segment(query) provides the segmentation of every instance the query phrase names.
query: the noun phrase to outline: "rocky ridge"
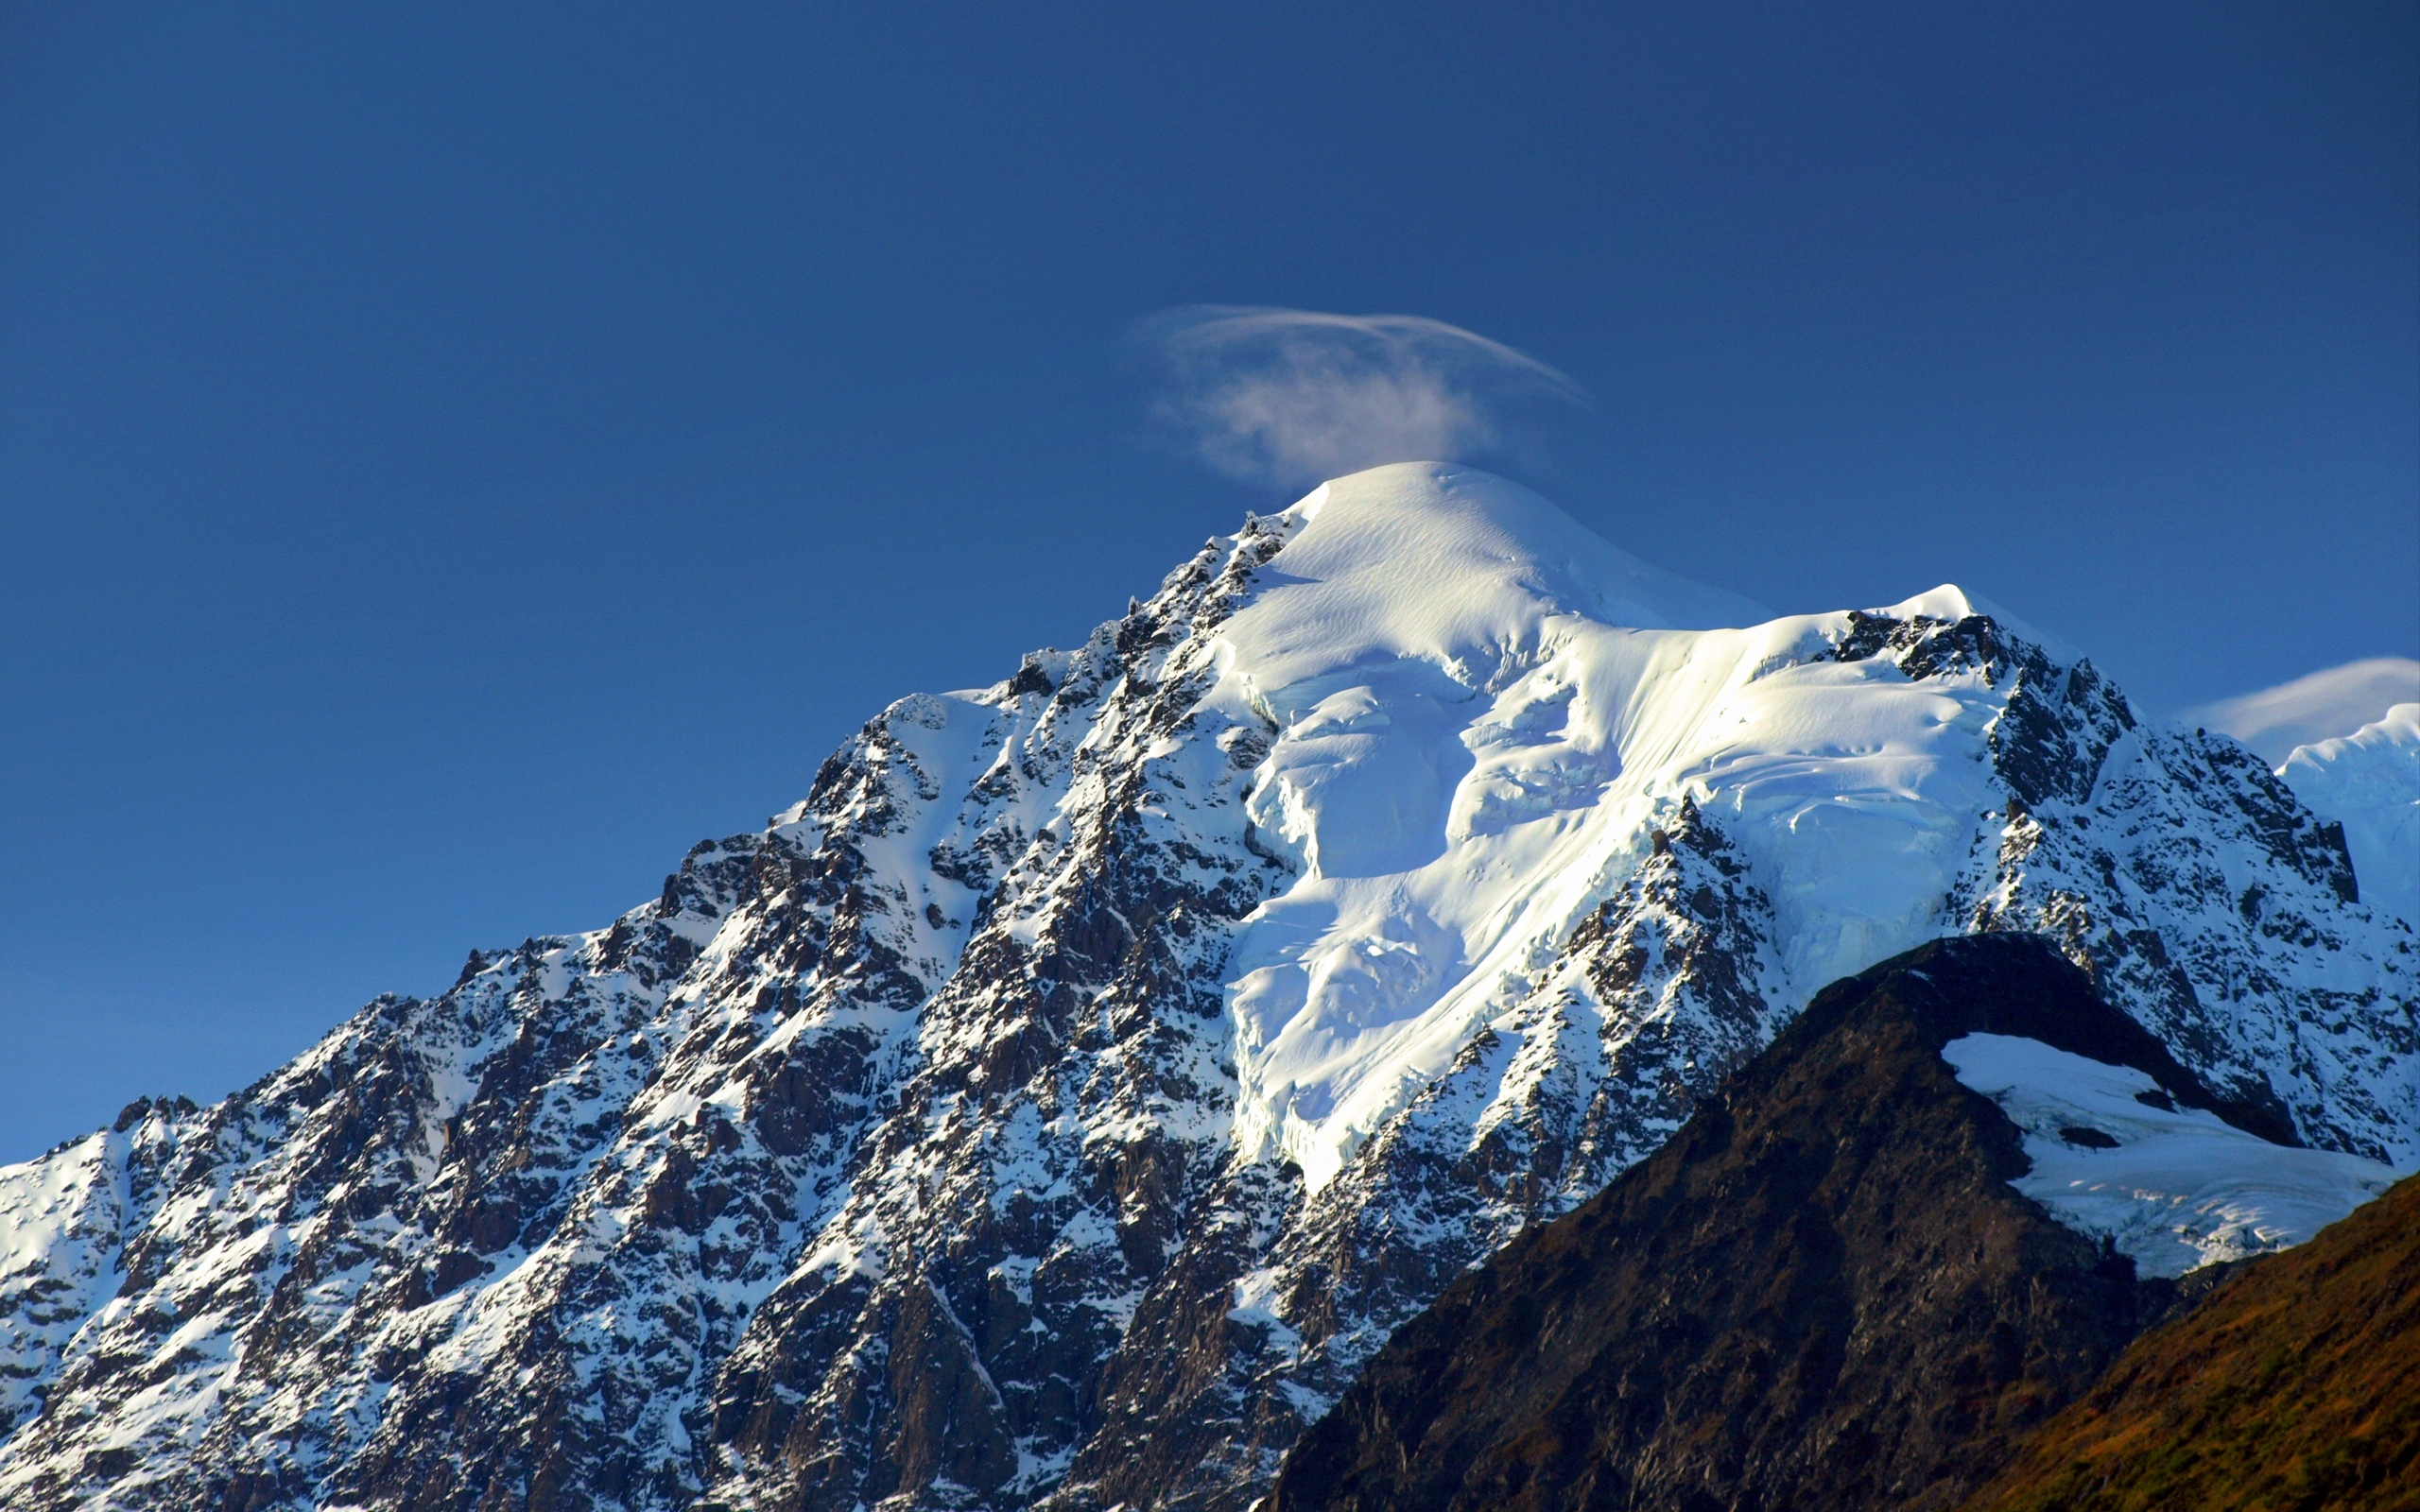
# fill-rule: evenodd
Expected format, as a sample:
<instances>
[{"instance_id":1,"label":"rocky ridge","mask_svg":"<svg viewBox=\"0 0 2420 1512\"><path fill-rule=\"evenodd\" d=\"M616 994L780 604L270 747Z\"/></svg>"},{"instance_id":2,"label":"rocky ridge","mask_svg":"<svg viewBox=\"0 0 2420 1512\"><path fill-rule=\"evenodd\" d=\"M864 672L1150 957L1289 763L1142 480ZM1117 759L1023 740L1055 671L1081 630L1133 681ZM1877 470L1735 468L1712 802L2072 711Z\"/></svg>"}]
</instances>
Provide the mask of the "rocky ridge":
<instances>
[{"instance_id":1,"label":"rocky ridge","mask_svg":"<svg viewBox=\"0 0 2420 1512\"><path fill-rule=\"evenodd\" d=\"M375 1002L301 1058L216 1107L139 1102L111 1129L0 1175L0 1502L29 1507L1244 1507L1395 1328L1524 1228L1568 1211L1660 1144L1826 980L1942 932L2046 931L2187 1068L2285 1136L2409 1164L2420 1155L2412 934L2363 904L2340 836L2233 742L2146 728L2088 662L2064 661L1948 590L1886 610L1694 629L1753 615L1616 554L1525 490L1464 471L1409 464L1341 481L1204 549L1074 652L1038 652L990 690L902 699L825 763L805 800L756 833L698 846L655 899L598 932L475 955L447 994Z\"/></svg>"},{"instance_id":2,"label":"rocky ridge","mask_svg":"<svg viewBox=\"0 0 2420 1512\"><path fill-rule=\"evenodd\" d=\"M2016 1125L1954 1077L1944 1048L1977 1034L2041 1045L2137 1072L2170 1103L2244 1116L2184 1072L2143 1029L2098 1000L2086 977L2038 936L1993 935L1937 941L1826 988L1771 1045L1709 1095L1675 1138L1576 1211L1509 1244L1403 1328L1290 1455L1265 1512L1546 1512L1549 1509L1755 1507L1800 1512L1913 1512L1960 1504L2055 1410L2079 1399L2142 1328L2191 1300L2208 1280L2141 1279L2122 1255L2054 1221L2011 1183L2029 1170Z\"/></svg>"}]
</instances>

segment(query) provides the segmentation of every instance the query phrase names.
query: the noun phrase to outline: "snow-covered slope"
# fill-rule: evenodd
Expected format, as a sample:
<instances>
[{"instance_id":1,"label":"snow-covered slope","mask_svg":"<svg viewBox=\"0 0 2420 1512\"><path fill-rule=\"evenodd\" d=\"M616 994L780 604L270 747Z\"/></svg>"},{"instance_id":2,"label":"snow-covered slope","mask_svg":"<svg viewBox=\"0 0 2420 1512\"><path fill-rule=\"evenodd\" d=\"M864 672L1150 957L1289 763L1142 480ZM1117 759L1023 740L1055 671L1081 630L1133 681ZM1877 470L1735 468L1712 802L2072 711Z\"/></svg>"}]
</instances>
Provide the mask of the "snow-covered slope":
<instances>
[{"instance_id":1,"label":"snow-covered slope","mask_svg":"<svg viewBox=\"0 0 2420 1512\"><path fill-rule=\"evenodd\" d=\"M1962 1084L1994 1099L2021 1129L2031 1170L2014 1183L2068 1227L2108 1237L2148 1275L2174 1277L2207 1264L2291 1246L2377 1196L2410 1172L2343 1152L2282 1146L2233 1126L2208 1111L2180 1107L2143 1071L2090 1059L2029 1039L1979 1033L1951 1041L1943 1052Z\"/></svg>"},{"instance_id":2,"label":"snow-covered slope","mask_svg":"<svg viewBox=\"0 0 2420 1512\"><path fill-rule=\"evenodd\" d=\"M1625 558L1524 489L1463 469L1407 463L1342 479L1204 549L1074 652L1039 652L989 690L902 699L822 765L807 799L760 832L698 847L656 900L600 931L475 957L447 995L374 1003L304 1057L212 1109L139 1105L114 1134L0 1175L0 1212L19 1214L0 1280L16 1400L42 1404L0 1447L0 1505L472 1507L526 1498L558 1506L1242 1506L1393 1327L1522 1227L1567 1209L1651 1148L1823 984L1942 932L2043 930L2202 1077L2311 1144L2399 1163L2420 1155L2412 931L2360 902L2341 840L2239 746L2140 727L2115 688L1944 588L1884 610L1779 619Z\"/></svg>"},{"instance_id":3,"label":"snow-covered slope","mask_svg":"<svg viewBox=\"0 0 2420 1512\"><path fill-rule=\"evenodd\" d=\"M2402 703L2350 735L2298 747L2286 760L2278 772L2306 804L2325 817L2341 822L2364 899L2420 929L2420 703Z\"/></svg>"}]
</instances>

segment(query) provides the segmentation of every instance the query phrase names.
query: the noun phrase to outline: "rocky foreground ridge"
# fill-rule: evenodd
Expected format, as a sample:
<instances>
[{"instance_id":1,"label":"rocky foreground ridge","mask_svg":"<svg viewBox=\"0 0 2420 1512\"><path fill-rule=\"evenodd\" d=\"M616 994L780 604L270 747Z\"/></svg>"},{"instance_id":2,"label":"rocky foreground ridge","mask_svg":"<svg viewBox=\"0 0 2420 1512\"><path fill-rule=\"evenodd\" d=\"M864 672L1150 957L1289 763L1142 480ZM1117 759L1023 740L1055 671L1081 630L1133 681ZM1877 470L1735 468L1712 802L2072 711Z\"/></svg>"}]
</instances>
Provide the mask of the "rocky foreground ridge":
<instances>
[{"instance_id":1,"label":"rocky foreground ridge","mask_svg":"<svg viewBox=\"0 0 2420 1512\"><path fill-rule=\"evenodd\" d=\"M2291 1507L2300 1512L2420 1512L2420 1177L2408 1177L2379 1200L2359 1210L2299 1247L2250 1262L2202 1305L2135 1342L2083 1396L2026 1438L2020 1452L1970 1499L1962 1512L2144 1512L2183 1505L2216 1512Z\"/></svg>"},{"instance_id":2,"label":"rocky foreground ridge","mask_svg":"<svg viewBox=\"0 0 2420 1512\"><path fill-rule=\"evenodd\" d=\"M2142 1329L2202 1299L2218 1270L2176 1280L2140 1274L2127 1255L2055 1220L2014 1184L2032 1169L2020 1126L1957 1076L1952 1061L1979 1040L2040 1047L2134 1074L2142 1098L2221 1126L2262 1122L2200 1084L2039 936L1997 935L1939 940L1826 988L1772 1044L1718 1089L1674 1138L1570 1215L1515 1239L1399 1332L1291 1454L1263 1512L1550 1512L1591 1506L1663 1512L1756 1507L1774 1512L1945 1512L1962 1505L2019 1456L2058 1463L2030 1443L2054 1413L2086 1397ZM2071 1497L2095 1477L2068 1476Z\"/></svg>"},{"instance_id":3,"label":"rocky foreground ridge","mask_svg":"<svg viewBox=\"0 0 2420 1512\"><path fill-rule=\"evenodd\" d=\"M14 1508L1245 1507L1396 1327L1526 1227L1568 1211L1660 1144L1825 983L1943 933L2042 932L2198 1080L2274 1137L2409 1165L2420 1160L2420 968L2410 926L2364 902L2341 834L2232 741L2146 727L2106 679L1947 588L1885 610L1779 619L1625 558L1523 489L1465 470L1409 463L1341 480L1206 547L1073 652L1038 652L992 689L899 701L822 765L806 799L760 831L697 846L654 899L596 932L475 954L448 993L374 1002L307 1054L219 1105L138 1101L110 1128L0 1176L0 1503Z\"/></svg>"}]
</instances>

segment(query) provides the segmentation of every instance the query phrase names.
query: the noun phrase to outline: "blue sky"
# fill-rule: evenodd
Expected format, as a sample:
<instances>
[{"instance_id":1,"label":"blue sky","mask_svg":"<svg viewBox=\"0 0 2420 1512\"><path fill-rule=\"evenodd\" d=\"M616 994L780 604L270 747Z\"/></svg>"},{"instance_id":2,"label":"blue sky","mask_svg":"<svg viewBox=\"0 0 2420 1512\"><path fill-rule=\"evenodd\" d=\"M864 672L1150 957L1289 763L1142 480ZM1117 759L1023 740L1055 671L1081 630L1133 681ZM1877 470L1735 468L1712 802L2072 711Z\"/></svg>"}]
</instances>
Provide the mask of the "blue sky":
<instances>
[{"instance_id":1,"label":"blue sky","mask_svg":"<svg viewBox=\"0 0 2420 1512\"><path fill-rule=\"evenodd\" d=\"M26 1157L149 1091L216 1097L298 1050L375 991L441 989L469 948L596 925L650 892L692 839L751 827L801 794L823 753L894 696L994 681L1030 645L1071 643L1199 542L1287 490L1210 468L1169 433L1162 311L1204 303L1416 316L1482 334L1569 376L1588 407L1535 396L1488 456L1646 559L1789 610L1879 603L1954 579L2083 646L2153 712L2239 695L2355 659L2420 653L2420 13L2410 5L1301 6L12 7L0 13L0 1160Z\"/></svg>"}]
</instances>

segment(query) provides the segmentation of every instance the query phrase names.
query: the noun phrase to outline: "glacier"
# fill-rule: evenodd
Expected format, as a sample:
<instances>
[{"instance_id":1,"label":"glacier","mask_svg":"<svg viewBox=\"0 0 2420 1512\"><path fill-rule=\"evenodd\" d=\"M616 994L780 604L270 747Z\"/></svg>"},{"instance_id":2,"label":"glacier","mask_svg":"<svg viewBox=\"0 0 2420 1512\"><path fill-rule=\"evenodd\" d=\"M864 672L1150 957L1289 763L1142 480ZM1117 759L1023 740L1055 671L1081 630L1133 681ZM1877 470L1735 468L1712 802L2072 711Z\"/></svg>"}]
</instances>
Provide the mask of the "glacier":
<instances>
[{"instance_id":1,"label":"glacier","mask_svg":"<svg viewBox=\"0 0 2420 1512\"><path fill-rule=\"evenodd\" d=\"M1632 559L1526 489L1463 467L1408 462L1341 478L1205 547L1075 649L1035 652L991 688L905 697L867 724L766 827L697 846L655 897L599 930L475 954L447 993L374 1002L300 1058L214 1107L144 1098L106 1129L0 1177L0 1503L33 1508L284 1507L1243 1508L1392 1329L1516 1232L1565 1211L1653 1148L1824 984L1940 934L2040 932L2273 1140L2397 1168L2420 1161L2420 961L2411 923L2369 898L2346 833L2232 739L2147 724L2088 662L1951 586L1867 610L1786 617Z\"/></svg>"}]
</instances>

